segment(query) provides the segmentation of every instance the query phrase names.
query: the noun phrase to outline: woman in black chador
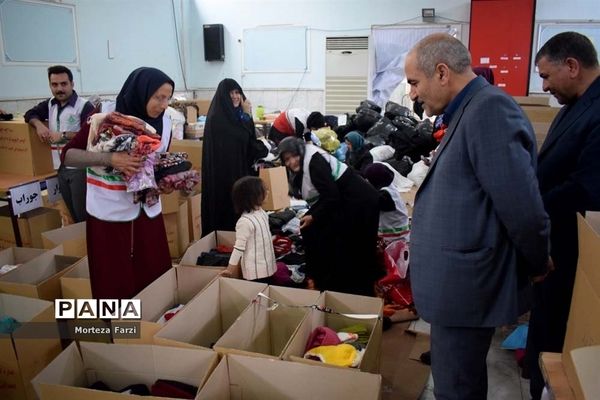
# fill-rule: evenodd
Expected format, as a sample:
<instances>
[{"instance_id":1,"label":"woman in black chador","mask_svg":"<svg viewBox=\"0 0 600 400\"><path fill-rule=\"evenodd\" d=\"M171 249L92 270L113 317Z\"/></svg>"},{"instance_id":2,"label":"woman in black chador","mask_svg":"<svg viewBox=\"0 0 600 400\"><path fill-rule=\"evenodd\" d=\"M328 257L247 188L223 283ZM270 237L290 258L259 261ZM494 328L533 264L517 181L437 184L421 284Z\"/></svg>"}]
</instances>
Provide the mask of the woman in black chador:
<instances>
[{"instance_id":1,"label":"woman in black chador","mask_svg":"<svg viewBox=\"0 0 600 400\"><path fill-rule=\"evenodd\" d=\"M237 219L232 203L231 190L234 182L244 176L257 174L250 168L256 159L266 156L268 150L261 142L257 141L252 117L251 104L246 98L240 86L234 79L223 79L219 84L208 111L203 140L201 213L202 217L202 231L204 235L216 230L234 231Z\"/></svg>"}]
</instances>

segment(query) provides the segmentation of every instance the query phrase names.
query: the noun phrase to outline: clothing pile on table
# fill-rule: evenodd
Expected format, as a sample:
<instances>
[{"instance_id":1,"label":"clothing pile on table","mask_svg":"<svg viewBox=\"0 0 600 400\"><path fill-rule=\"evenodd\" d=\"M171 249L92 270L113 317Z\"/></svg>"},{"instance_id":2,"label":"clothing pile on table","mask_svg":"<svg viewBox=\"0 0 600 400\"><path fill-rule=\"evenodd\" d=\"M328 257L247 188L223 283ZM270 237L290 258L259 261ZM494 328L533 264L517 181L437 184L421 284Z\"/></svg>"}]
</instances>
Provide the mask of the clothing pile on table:
<instances>
[{"instance_id":1,"label":"clothing pile on table","mask_svg":"<svg viewBox=\"0 0 600 400\"><path fill-rule=\"evenodd\" d=\"M174 190L180 190L189 194L200 181L200 174L195 170L191 170L192 164L187 159L187 153L161 153L157 151L161 146L161 138L156 132L154 128L138 118L115 112L107 113L97 130L96 135L89 135L87 151L96 152L127 152L131 155L143 157L144 163L142 169L134 175L125 175L111 167L90 167L100 174L107 174L123 175L128 192L134 192L134 202L140 202L151 206L158 203L160 193L170 193Z\"/></svg>"}]
</instances>

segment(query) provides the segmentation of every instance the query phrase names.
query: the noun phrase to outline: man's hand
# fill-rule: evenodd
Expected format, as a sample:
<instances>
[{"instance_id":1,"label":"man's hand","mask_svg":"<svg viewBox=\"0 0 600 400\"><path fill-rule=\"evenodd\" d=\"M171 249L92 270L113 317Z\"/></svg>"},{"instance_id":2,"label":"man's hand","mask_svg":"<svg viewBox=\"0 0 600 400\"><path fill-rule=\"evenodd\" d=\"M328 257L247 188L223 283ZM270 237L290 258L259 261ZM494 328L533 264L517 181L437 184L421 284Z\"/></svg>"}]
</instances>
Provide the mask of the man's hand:
<instances>
[{"instance_id":1,"label":"man's hand","mask_svg":"<svg viewBox=\"0 0 600 400\"><path fill-rule=\"evenodd\" d=\"M56 143L61 141L62 139L62 133L58 132L51 132L50 130L49 135L49 143Z\"/></svg>"},{"instance_id":2,"label":"man's hand","mask_svg":"<svg viewBox=\"0 0 600 400\"><path fill-rule=\"evenodd\" d=\"M545 273L541 275L533 276L531 279L532 283L539 283L541 282L547 277L549 273L555 269L552 258L550 256L548 259L547 265L547 269Z\"/></svg>"},{"instance_id":3,"label":"man's hand","mask_svg":"<svg viewBox=\"0 0 600 400\"><path fill-rule=\"evenodd\" d=\"M125 152L116 152L112 154L110 164L112 167L122 172L127 177L131 176L138 172L143 167L143 161L142 157L137 156L133 156Z\"/></svg>"},{"instance_id":4,"label":"man's hand","mask_svg":"<svg viewBox=\"0 0 600 400\"><path fill-rule=\"evenodd\" d=\"M36 124L36 132L40 140L44 143L51 143L51 132L48 127L47 128L44 124L40 123L41 124Z\"/></svg>"}]
</instances>

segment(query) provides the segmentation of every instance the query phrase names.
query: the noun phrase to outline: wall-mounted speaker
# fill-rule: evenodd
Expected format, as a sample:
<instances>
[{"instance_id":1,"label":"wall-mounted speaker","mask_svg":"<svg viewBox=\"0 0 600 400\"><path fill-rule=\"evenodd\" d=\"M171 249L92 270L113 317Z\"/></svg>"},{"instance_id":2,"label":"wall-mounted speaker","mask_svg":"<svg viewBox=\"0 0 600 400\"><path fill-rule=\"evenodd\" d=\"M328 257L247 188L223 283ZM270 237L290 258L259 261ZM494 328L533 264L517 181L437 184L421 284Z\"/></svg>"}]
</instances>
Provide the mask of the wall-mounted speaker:
<instances>
[{"instance_id":1,"label":"wall-mounted speaker","mask_svg":"<svg viewBox=\"0 0 600 400\"><path fill-rule=\"evenodd\" d=\"M203 25L204 51L205 61L224 61L225 57L224 48L224 30L222 24L211 24L209 25Z\"/></svg>"}]
</instances>

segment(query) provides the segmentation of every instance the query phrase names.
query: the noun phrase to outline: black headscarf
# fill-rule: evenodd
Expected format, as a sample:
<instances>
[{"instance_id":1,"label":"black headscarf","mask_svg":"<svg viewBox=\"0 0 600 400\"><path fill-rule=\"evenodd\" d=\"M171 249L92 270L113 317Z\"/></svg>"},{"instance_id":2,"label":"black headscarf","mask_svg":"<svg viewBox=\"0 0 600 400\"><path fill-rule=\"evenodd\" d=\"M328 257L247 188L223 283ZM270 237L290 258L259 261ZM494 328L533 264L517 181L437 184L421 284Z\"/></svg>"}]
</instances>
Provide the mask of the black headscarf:
<instances>
[{"instance_id":1,"label":"black headscarf","mask_svg":"<svg viewBox=\"0 0 600 400\"><path fill-rule=\"evenodd\" d=\"M290 195L301 198L301 188L304 171L303 170L303 162L305 153L306 145L302 139L294 137L287 137L280 142L277 148L280 158L283 164L285 152L295 156L300 156L300 171L296 172L287 169L288 173L288 179L290 187Z\"/></svg>"},{"instance_id":2,"label":"black headscarf","mask_svg":"<svg viewBox=\"0 0 600 400\"><path fill-rule=\"evenodd\" d=\"M235 124L239 124L241 111L241 105L237 107L234 107L230 96L230 92L237 89L241 95L244 102L246 97L240 85L234 79L226 78L221 81L218 86L212 101L207 115L207 119L216 116L226 119L229 123Z\"/></svg>"},{"instance_id":3,"label":"black headscarf","mask_svg":"<svg viewBox=\"0 0 600 400\"><path fill-rule=\"evenodd\" d=\"M229 92L237 89L245 101L246 98L240 86L235 80L228 78L220 82L210 105L205 125L202 152L202 230L204 235L216 230L234 230L238 216L234 212L231 196L231 190L235 181L240 178L249 175L256 174L251 168L254 161L259 158L267 155L267 148L256 140L254 123L250 117L240 118L242 111L241 107L234 108Z\"/></svg>"},{"instance_id":4,"label":"black headscarf","mask_svg":"<svg viewBox=\"0 0 600 400\"><path fill-rule=\"evenodd\" d=\"M168 83L174 88L175 85L173 80L163 72L155 68L149 67L141 67L131 72L123 85L116 99L116 111L127 115L131 115L140 118L156 129L158 135L162 135L162 120L164 112L154 119L148 116L146 110L146 106L150 98L163 84Z\"/></svg>"}]
</instances>

